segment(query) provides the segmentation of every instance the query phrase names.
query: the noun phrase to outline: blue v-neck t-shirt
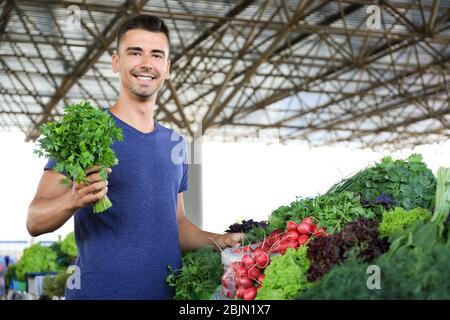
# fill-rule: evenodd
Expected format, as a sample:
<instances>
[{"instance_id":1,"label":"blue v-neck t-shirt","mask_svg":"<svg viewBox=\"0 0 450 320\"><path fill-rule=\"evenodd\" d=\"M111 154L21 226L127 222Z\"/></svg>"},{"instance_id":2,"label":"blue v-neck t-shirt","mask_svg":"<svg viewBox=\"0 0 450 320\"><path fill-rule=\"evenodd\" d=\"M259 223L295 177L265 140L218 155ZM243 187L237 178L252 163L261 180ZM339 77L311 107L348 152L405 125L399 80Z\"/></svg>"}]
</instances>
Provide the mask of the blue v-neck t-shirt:
<instances>
[{"instance_id":1,"label":"blue v-neck t-shirt","mask_svg":"<svg viewBox=\"0 0 450 320\"><path fill-rule=\"evenodd\" d=\"M118 165L112 167L112 172L108 177L108 197L114 205L103 213L93 214L92 205L78 210L74 216L74 225L75 237L78 250L77 267L80 277L79 285L71 289L66 288L66 299L172 299L174 290L165 282L168 275L168 266L178 270L181 266L181 253L178 235L178 226L176 218L177 194L188 189L188 167L186 159L186 146L182 136L154 120L155 125L154 130L149 133L144 133L129 125L108 111L118 127L123 129L123 141L115 141L111 147L115 152L119 161ZM44 169L51 169L57 164L50 158Z\"/></svg>"}]
</instances>

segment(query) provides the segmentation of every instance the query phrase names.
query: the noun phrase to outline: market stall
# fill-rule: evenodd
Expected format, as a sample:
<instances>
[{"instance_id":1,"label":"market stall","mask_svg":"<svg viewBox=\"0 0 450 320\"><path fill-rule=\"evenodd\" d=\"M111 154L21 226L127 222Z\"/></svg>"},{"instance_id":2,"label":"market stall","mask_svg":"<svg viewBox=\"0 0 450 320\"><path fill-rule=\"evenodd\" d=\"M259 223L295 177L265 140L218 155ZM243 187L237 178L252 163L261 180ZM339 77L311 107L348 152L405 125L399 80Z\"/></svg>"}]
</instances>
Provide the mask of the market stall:
<instances>
[{"instance_id":1,"label":"market stall","mask_svg":"<svg viewBox=\"0 0 450 320\"><path fill-rule=\"evenodd\" d=\"M317 299L450 299L450 276L448 272L448 262L450 258L450 242L448 218L450 210L450 168L440 168L435 177L419 155L415 154L404 160L394 160L388 157L331 187L325 194L312 198L299 198L289 205L281 207L273 211L266 222L244 221L230 226L227 232L245 232L245 241L241 247L223 250L212 247L184 253L182 270L172 270L167 282L175 288L175 299L237 299L254 300Z\"/></svg>"}]
</instances>

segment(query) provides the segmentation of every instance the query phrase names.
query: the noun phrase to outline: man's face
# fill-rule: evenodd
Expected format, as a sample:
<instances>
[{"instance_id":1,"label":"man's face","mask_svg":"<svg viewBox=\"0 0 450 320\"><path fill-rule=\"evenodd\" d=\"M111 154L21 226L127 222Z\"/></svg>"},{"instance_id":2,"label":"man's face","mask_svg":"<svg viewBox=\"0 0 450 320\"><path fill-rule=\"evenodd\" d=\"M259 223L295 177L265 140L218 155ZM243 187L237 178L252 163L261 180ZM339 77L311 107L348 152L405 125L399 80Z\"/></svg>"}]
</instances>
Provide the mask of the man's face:
<instances>
[{"instance_id":1,"label":"man's face","mask_svg":"<svg viewBox=\"0 0 450 320\"><path fill-rule=\"evenodd\" d=\"M164 33L156 32L151 32L139 29L135 29L126 32L121 40L118 54L114 54L112 60L112 66L115 73L119 73L122 89L142 100L147 100L153 97L159 92L163 85L165 80L169 79L170 66L170 62L168 58L169 52L169 48L168 41Z\"/></svg>"}]
</instances>

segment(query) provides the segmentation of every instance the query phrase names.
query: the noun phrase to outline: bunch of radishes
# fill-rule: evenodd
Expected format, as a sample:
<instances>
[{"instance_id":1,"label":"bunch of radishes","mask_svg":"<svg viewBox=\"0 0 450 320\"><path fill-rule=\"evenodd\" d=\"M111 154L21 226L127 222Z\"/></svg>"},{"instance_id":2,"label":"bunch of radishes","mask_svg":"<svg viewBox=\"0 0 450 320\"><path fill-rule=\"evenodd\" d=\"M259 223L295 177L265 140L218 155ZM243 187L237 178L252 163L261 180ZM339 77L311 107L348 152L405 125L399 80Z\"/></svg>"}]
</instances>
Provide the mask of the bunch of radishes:
<instances>
[{"instance_id":1,"label":"bunch of radishes","mask_svg":"<svg viewBox=\"0 0 450 320\"><path fill-rule=\"evenodd\" d=\"M328 236L323 228L317 229L317 225L313 221L311 217L305 217L299 225L293 221L289 221L286 226L286 231L282 232L279 230L274 231L268 239L269 239L267 246L270 246L268 252L278 252L284 254L288 248L292 248L296 249L300 246L304 245L309 241L311 237Z\"/></svg>"},{"instance_id":2,"label":"bunch of radishes","mask_svg":"<svg viewBox=\"0 0 450 320\"><path fill-rule=\"evenodd\" d=\"M231 267L227 268L222 277L222 293L229 298L235 298L247 300L252 300L256 297L257 291L261 286L264 278L264 269L270 264L270 257L268 253L263 250L261 246L256 248L253 250L249 245L240 249L240 251L246 252L241 261L232 262Z\"/></svg>"},{"instance_id":3,"label":"bunch of radishes","mask_svg":"<svg viewBox=\"0 0 450 320\"><path fill-rule=\"evenodd\" d=\"M305 217L300 224L290 220L287 224L285 232L279 229L272 232L269 236L265 238L262 244L254 249L250 246L241 247L233 250L233 253L245 253L240 261L233 262L226 270L222 277L222 293L229 298L235 298L247 300L252 300L257 296L257 291L262 285L264 277L264 271L271 262L271 256L279 254L283 255L289 247L296 249L305 244L309 241L311 237L328 236L323 228L317 229L317 225L313 221L311 217Z\"/></svg>"}]
</instances>

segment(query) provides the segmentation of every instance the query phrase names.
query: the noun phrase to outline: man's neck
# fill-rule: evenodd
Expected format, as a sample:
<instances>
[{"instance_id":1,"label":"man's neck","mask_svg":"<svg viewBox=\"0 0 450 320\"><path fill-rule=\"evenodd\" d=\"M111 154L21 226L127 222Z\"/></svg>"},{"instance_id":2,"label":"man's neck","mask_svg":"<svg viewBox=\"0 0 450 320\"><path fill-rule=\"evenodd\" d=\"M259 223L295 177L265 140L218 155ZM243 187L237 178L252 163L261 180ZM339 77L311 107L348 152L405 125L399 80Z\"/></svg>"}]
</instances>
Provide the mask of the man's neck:
<instances>
[{"instance_id":1,"label":"man's neck","mask_svg":"<svg viewBox=\"0 0 450 320\"><path fill-rule=\"evenodd\" d=\"M109 110L116 116L131 126L142 132L147 133L152 132L154 128L153 109L155 104L156 96L150 100L145 101L141 101L119 95L117 102Z\"/></svg>"}]
</instances>

